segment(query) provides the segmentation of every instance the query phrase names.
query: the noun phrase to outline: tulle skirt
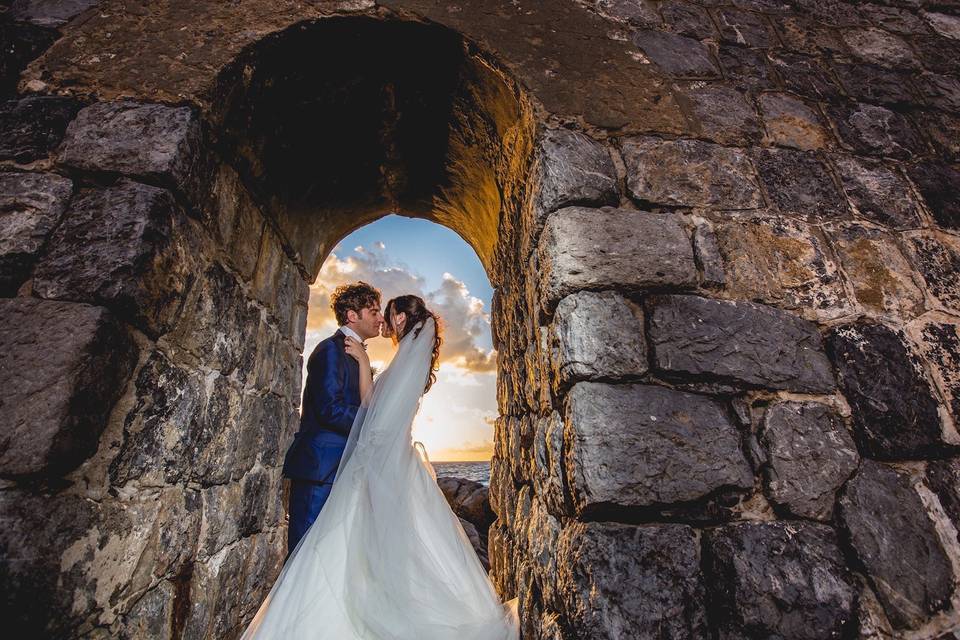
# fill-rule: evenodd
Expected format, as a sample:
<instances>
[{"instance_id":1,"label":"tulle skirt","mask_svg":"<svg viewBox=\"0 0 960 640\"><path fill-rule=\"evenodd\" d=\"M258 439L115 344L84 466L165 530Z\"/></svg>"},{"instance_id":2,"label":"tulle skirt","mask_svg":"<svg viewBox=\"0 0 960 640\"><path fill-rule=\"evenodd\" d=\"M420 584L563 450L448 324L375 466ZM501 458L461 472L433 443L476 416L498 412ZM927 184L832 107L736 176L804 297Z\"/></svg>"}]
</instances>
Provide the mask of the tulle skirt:
<instances>
[{"instance_id":1,"label":"tulle skirt","mask_svg":"<svg viewBox=\"0 0 960 640\"><path fill-rule=\"evenodd\" d=\"M297 640L310 638L336 640L512 640L518 639L517 599L501 603L468 538L438 486L432 466L409 441L386 451L361 446L339 474L321 514L290 556L272 590L245 633L243 639Z\"/></svg>"}]
</instances>

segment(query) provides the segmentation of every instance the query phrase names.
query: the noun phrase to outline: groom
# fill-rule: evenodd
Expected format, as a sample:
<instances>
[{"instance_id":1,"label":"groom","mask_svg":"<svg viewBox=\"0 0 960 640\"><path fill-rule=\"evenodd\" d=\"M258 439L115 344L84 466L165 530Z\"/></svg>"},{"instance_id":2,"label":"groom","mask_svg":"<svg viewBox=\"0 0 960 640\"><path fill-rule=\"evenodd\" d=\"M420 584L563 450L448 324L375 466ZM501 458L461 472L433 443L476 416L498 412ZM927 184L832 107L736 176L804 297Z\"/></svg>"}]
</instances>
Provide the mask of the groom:
<instances>
[{"instance_id":1,"label":"groom","mask_svg":"<svg viewBox=\"0 0 960 640\"><path fill-rule=\"evenodd\" d=\"M360 404L359 383L359 368L357 360L345 352L345 337L350 336L361 342L378 335L383 319L380 307L381 293L365 282L339 286L331 296L331 305L339 325L338 331L318 344L308 358L306 383L303 394L300 427L285 457L283 475L291 479L289 497L288 556L317 517L329 494L352 425Z\"/></svg>"}]
</instances>

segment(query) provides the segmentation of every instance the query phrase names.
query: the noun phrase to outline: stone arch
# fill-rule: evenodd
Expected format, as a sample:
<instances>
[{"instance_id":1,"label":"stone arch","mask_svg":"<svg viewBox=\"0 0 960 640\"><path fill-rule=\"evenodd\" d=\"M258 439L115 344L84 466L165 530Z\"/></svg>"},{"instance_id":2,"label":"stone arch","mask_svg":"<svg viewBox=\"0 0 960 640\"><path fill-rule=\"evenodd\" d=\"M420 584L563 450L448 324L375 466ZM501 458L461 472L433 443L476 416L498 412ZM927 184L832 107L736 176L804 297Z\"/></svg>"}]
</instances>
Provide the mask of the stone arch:
<instances>
[{"instance_id":1,"label":"stone arch","mask_svg":"<svg viewBox=\"0 0 960 640\"><path fill-rule=\"evenodd\" d=\"M295 367L263 367L262 362L294 362L308 268L296 209L258 185L262 166L212 164L203 151L243 155L230 130L231 87L242 86L245 67L223 68L263 35L332 15L437 22L483 45L496 61L523 113L503 155L489 154L484 169L452 151L450 187L425 214L400 142L385 159L378 198L445 221L474 244L492 274L499 413L491 493L498 519L489 538L495 580L504 597L519 595L526 638L641 637L653 630L679 639L718 636L848 637L936 637L957 626L958 429L957 224L957 116L956 17L944 3L857 6L840 0L609 3L518 0L445 6L418 0L334 3L329 9L277 2L277 10L194 2L188 12L147 8L155 56L144 66L135 57L141 16L101 10L69 25L47 54L24 71L20 90L62 95L17 97L12 120L50 124L5 155L4 188L32 220L5 259L2 306L5 371L25 371L39 343L58 358L2 386L22 410L4 428L45 438L13 438L3 456L4 548L14 550L2 570L26 587L20 613L71 606L58 635L177 629L190 637L230 633L254 605L258 579L275 569L277 486L261 460L281 450L264 429L256 452L206 423L232 411L251 423L289 410ZM496 183L502 211L495 242L455 215L491 193L477 172ZM223 48L206 47L197 14L225 28ZM184 476L184 432L207 485ZM96 141L116 123L121 153L99 151ZM56 381L60 402L38 408L31 398ZM185 309L203 310L214 323L177 323ZM260 393L240 404L229 398L251 379ZM460 131L500 131L497 116ZM103 100L83 109L67 95Z\"/></svg>"}]
</instances>

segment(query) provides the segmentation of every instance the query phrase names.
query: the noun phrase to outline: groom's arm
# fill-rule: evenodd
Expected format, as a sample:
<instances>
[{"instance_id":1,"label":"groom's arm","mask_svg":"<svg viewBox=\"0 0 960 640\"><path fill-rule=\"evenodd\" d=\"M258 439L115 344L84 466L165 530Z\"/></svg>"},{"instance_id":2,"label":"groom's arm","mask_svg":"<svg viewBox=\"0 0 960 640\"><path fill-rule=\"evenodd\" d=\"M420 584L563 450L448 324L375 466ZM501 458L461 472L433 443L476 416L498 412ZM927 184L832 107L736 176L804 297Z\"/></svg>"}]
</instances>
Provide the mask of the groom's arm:
<instances>
[{"instance_id":1,"label":"groom's arm","mask_svg":"<svg viewBox=\"0 0 960 640\"><path fill-rule=\"evenodd\" d=\"M316 361L308 363L308 393L310 398L315 398L319 421L344 436L348 435L360 406L346 402L344 384L346 373L343 361L335 342L331 341L318 353Z\"/></svg>"}]
</instances>

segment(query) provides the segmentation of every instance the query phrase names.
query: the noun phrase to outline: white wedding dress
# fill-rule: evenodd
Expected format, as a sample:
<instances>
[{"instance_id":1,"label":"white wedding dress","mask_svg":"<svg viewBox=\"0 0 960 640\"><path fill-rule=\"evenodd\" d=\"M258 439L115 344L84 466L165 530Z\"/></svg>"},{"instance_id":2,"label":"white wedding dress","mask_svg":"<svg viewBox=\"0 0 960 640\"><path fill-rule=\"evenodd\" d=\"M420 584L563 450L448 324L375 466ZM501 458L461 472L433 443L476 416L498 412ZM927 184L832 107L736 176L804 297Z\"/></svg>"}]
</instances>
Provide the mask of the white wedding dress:
<instances>
[{"instance_id":1,"label":"white wedding dress","mask_svg":"<svg viewBox=\"0 0 960 640\"><path fill-rule=\"evenodd\" d=\"M319 516L292 553L242 639L292 640L311 639L347 640L514 640L518 639L517 598L502 604L457 518L438 487L432 466L411 442L411 429L430 369L435 327L433 319L427 318L418 337L415 328L402 339L388 367L376 378L368 407L361 408L354 423L329 496Z\"/></svg>"}]
</instances>

